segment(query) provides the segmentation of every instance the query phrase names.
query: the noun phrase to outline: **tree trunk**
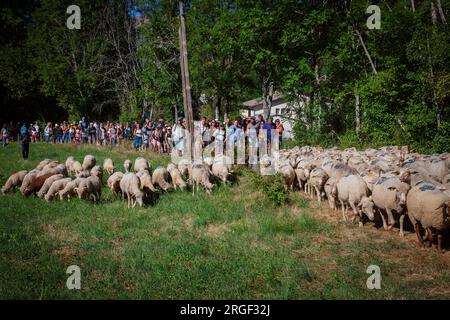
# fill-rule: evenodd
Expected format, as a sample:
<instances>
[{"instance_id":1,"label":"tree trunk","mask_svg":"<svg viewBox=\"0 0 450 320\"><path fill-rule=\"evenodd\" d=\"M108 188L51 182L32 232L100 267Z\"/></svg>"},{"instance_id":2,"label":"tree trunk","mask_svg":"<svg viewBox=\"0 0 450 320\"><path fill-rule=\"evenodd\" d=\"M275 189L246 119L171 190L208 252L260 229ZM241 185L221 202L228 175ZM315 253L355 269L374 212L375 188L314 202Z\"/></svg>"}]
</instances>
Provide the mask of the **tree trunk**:
<instances>
[{"instance_id":1,"label":"tree trunk","mask_svg":"<svg viewBox=\"0 0 450 320\"><path fill-rule=\"evenodd\" d=\"M356 28L355 31L359 39L365 53L370 63L372 69L375 75L376 73L377 75L377 71L374 64L372 59L368 51L361 34L360 33Z\"/></svg>"},{"instance_id":2,"label":"tree trunk","mask_svg":"<svg viewBox=\"0 0 450 320\"><path fill-rule=\"evenodd\" d=\"M263 107L264 119L267 120L270 116L272 104L273 94L273 82L269 82L269 78L268 80L263 81L262 89L263 97Z\"/></svg>"},{"instance_id":3,"label":"tree trunk","mask_svg":"<svg viewBox=\"0 0 450 320\"><path fill-rule=\"evenodd\" d=\"M435 8L433 0L430 1L431 7L431 16L433 25L436 26L437 24L437 15L436 8Z\"/></svg>"},{"instance_id":4,"label":"tree trunk","mask_svg":"<svg viewBox=\"0 0 450 320\"><path fill-rule=\"evenodd\" d=\"M174 119L174 123L176 123L178 116L178 109L176 103L174 106L174 114L175 118Z\"/></svg>"},{"instance_id":5,"label":"tree trunk","mask_svg":"<svg viewBox=\"0 0 450 320\"><path fill-rule=\"evenodd\" d=\"M436 0L436 4L441 20L444 25L447 25L447 23L444 13L443 8L442 10L441 0Z\"/></svg>"},{"instance_id":6,"label":"tree trunk","mask_svg":"<svg viewBox=\"0 0 450 320\"><path fill-rule=\"evenodd\" d=\"M359 95L355 95L355 117L356 129L356 133L359 134L360 130L361 121L360 106L360 99Z\"/></svg>"},{"instance_id":7,"label":"tree trunk","mask_svg":"<svg viewBox=\"0 0 450 320\"><path fill-rule=\"evenodd\" d=\"M415 4L414 0L411 0L411 6L412 12L415 12Z\"/></svg>"},{"instance_id":8,"label":"tree trunk","mask_svg":"<svg viewBox=\"0 0 450 320\"><path fill-rule=\"evenodd\" d=\"M190 134L191 138L191 144L189 147L191 151L190 153L192 158L193 152L193 138L194 128L192 106L191 93L191 89L189 75L187 45L185 24L184 9L184 0L179 0L179 8L180 26L179 30L180 44L180 59L181 69L183 84L183 100L185 116L187 128Z\"/></svg>"}]
</instances>

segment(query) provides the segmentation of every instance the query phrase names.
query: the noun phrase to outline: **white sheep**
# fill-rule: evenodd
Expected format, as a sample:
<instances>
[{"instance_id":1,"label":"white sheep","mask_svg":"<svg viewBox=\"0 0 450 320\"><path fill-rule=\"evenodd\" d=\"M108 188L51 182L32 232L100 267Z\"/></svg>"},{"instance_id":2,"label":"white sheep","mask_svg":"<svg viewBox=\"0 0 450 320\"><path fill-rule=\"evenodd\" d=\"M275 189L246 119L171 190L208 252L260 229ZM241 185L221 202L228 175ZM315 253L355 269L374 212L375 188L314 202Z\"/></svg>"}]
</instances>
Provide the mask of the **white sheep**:
<instances>
[{"instance_id":1,"label":"white sheep","mask_svg":"<svg viewBox=\"0 0 450 320\"><path fill-rule=\"evenodd\" d=\"M104 170L106 170L109 175L112 175L114 172L115 167L114 166L113 160L109 158L105 158L107 159L104 159L103 166Z\"/></svg>"},{"instance_id":2,"label":"white sheep","mask_svg":"<svg viewBox=\"0 0 450 320\"><path fill-rule=\"evenodd\" d=\"M89 197L89 196L93 197L94 202L95 202L99 201L101 194L102 183L99 177L95 175L92 175L87 178L82 180L78 187L74 189L75 191L78 195L79 199L84 199Z\"/></svg>"},{"instance_id":3,"label":"white sheep","mask_svg":"<svg viewBox=\"0 0 450 320\"><path fill-rule=\"evenodd\" d=\"M216 177L220 179L223 183L225 186L226 184L230 175L231 175L226 164L219 162L214 162L212 166L212 174Z\"/></svg>"},{"instance_id":4,"label":"white sheep","mask_svg":"<svg viewBox=\"0 0 450 320\"><path fill-rule=\"evenodd\" d=\"M43 198L50 188L54 181L62 179L64 178L63 174L56 174L46 179L44 183L37 193L36 195L40 198Z\"/></svg>"},{"instance_id":5,"label":"white sheep","mask_svg":"<svg viewBox=\"0 0 450 320\"><path fill-rule=\"evenodd\" d=\"M40 161L38 165L36 167L37 170L41 170L49 163L53 161L54 161L56 160L49 159L45 159L41 161Z\"/></svg>"},{"instance_id":6,"label":"white sheep","mask_svg":"<svg viewBox=\"0 0 450 320\"><path fill-rule=\"evenodd\" d=\"M125 160L123 165L125 170L125 173L127 173L131 171L132 165L132 161L127 159L128 160Z\"/></svg>"},{"instance_id":7,"label":"white sheep","mask_svg":"<svg viewBox=\"0 0 450 320\"><path fill-rule=\"evenodd\" d=\"M152 181L153 185L158 185L162 190L166 191L170 189L169 178L170 176L166 168L162 167L157 167L153 173L152 177Z\"/></svg>"},{"instance_id":8,"label":"white sheep","mask_svg":"<svg viewBox=\"0 0 450 320\"><path fill-rule=\"evenodd\" d=\"M157 192L157 190L154 186L152 180L152 176L145 170L144 170L137 173L136 174L140 180L140 188L143 190L148 192L149 189L152 192Z\"/></svg>"},{"instance_id":9,"label":"white sheep","mask_svg":"<svg viewBox=\"0 0 450 320\"><path fill-rule=\"evenodd\" d=\"M368 197L369 190L365 182L359 174L352 174L347 176L340 178L338 182L333 189L332 193L335 197L337 193L337 198L341 204L342 210L343 221L347 221L347 217L348 205L352 208L354 216L352 217L352 223L357 215L361 216L360 217L359 225L362 226L362 213L357 206L359 205L363 197Z\"/></svg>"},{"instance_id":10,"label":"white sheep","mask_svg":"<svg viewBox=\"0 0 450 320\"><path fill-rule=\"evenodd\" d=\"M83 169L82 164L78 161L75 160L72 165L72 174L75 174L76 175L83 171Z\"/></svg>"},{"instance_id":11,"label":"white sheep","mask_svg":"<svg viewBox=\"0 0 450 320\"><path fill-rule=\"evenodd\" d=\"M73 165L75 161L74 157L72 156L70 156L66 159L65 164L65 165L67 169L68 175L70 176L74 173L73 169Z\"/></svg>"},{"instance_id":12,"label":"white sheep","mask_svg":"<svg viewBox=\"0 0 450 320\"><path fill-rule=\"evenodd\" d=\"M214 186L209 180L210 176L209 171L203 166L193 166L192 171L193 195L195 195L195 186L197 186L197 194L199 190L199 186L201 185L206 188L207 192L209 194Z\"/></svg>"},{"instance_id":13,"label":"white sheep","mask_svg":"<svg viewBox=\"0 0 450 320\"><path fill-rule=\"evenodd\" d=\"M187 186L186 182L182 179L182 177L181 173L177 167L172 163L171 163L167 165L167 170L169 173L175 190L177 189L177 185L181 190L184 190Z\"/></svg>"},{"instance_id":14,"label":"white sheep","mask_svg":"<svg viewBox=\"0 0 450 320\"><path fill-rule=\"evenodd\" d=\"M144 170L148 171L150 174L151 166L151 165L149 161L142 157L138 157L135 161L134 166L134 171L137 172Z\"/></svg>"},{"instance_id":15,"label":"white sheep","mask_svg":"<svg viewBox=\"0 0 450 320\"><path fill-rule=\"evenodd\" d=\"M126 196L127 200L127 208L133 207L134 208L137 202L142 208L143 204L143 200L144 194L140 187L140 180L135 173L126 173L120 181L120 187L122 194L123 200Z\"/></svg>"},{"instance_id":16,"label":"white sheep","mask_svg":"<svg viewBox=\"0 0 450 320\"><path fill-rule=\"evenodd\" d=\"M103 168L101 166L97 165L95 166L91 169L90 174L91 176L94 175L98 177L102 182L103 174Z\"/></svg>"},{"instance_id":17,"label":"white sheep","mask_svg":"<svg viewBox=\"0 0 450 320\"><path fill-rule=\"evenodd\" d=\"M120 189L120 181L123 177L125 175L121 172L115 172L108 178L107 183L108 186L111 191L112 194L115 195L119 194L121 190Z\"/></svg>"},{"instance_id":18,"label":"white sheep","mask_svg":"<svg viewBox=\"0 0 450 320\"><path fill-rule=\"evenodd\" d=\"M69 201L71 197L76 195L75 188L77 188L80 184L85 178L76 178L75 180L69 181L63 189L59 191L59 194L60 200L64 200L64 199L66 196Z\"/></svg>"},{"instance_id":19,"label":"white sheep","mask_svg":"<svg viewBox=\"0 0 450 320\"><path fill-rule=\"evenodd\" d=\"M82 166L83 170L88 170L88 171L92 169L96 164L96 158L94 156L90 155L86 155L83 160Z\"/></svg>"},{"instance_id":20,"label":"white sheep","mask_svg":"<svg viewBox=\"0 0 450 320\"><path fill-rule=\"evenodd\" d=\"M450 216L448 210L450 202L450 197L432 184L428 182L422 182L415 186L408 192L407 201L408 215L415 229L419 241L422 245L424 243L420 234L420 225L426 230L431 245L432 235L431 229L436 230L438 235L438 252L442 254L442 235L444 230L450 228Z\"/></svg>"},{"instance_id":21,"label":"white sheep","mask_svg":"<svg viewBox=\"0 0 450 320\"><path fill-rule=\"evenodd\" d=\"M25 176L27 175L28 171L24 170L22 170L11 175L8 179L5 184L1 189L1 192L4 194L16 188L21 186L23 182Z\"/></svg>"},{"instance_id":22,"label":"white sheep","mask_svg":"<svg viewBox=\"0 0 450 320\"><path fill-rule=\"evenodd\" d=\"M64 179L60 179L53 182L50 187L46 194L45 193L44 199L48 202L61 190L73 179L69 178L62 178Z\"/></svg>"},{"instance_id":23,"label":"white sheep","mask_svg":"<svg viewBox=\"0 0 450 320\"><path fill-rule=\"evenodd\" d=\"M76 178L88 178L91 174L90 172L86 170L83 170L81 171L76 174Z\"/></svg>"}]
</instances>

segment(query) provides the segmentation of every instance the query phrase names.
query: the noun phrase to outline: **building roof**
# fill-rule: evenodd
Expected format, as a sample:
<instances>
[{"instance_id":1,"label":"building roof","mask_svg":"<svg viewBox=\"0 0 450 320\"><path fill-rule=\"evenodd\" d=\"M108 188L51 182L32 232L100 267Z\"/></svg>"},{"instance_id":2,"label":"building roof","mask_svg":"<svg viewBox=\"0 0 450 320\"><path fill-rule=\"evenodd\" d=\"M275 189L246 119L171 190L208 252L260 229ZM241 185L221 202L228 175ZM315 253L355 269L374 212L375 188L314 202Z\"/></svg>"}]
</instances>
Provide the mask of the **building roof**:
<instances>
[{"instance_id":1,"label":"building roof","mask_svg":"<svg viewBox=\"0 0 450 320\"><path fill-rule=\"evenodd\" d=\"M263 99L259 98L255 99L249 100L243 103L244 109L251 110L259 110L263 109ZM285 102L283 94L279 92L275 92L272 99L272 107L276 106Z\"/></svg>"}]
</instances>

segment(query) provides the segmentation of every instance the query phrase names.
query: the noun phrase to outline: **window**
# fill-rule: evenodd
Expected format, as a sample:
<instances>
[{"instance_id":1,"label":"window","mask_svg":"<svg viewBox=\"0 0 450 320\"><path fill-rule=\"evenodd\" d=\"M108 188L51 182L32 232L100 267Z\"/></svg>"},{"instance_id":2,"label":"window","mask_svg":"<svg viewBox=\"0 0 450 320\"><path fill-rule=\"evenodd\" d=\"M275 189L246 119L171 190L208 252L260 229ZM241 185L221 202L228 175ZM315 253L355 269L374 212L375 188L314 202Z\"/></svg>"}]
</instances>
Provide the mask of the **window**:
<instances>
[{"instance_id":1,"label":"window","mask_svg":"<svg viewBox=\"0 0 450 320\"><path fill-rule=\"evenodd\" d=\"M275 109L275 114L278 115L280 114L280 109L278 108Z\"/></svg>"}]
</instances>

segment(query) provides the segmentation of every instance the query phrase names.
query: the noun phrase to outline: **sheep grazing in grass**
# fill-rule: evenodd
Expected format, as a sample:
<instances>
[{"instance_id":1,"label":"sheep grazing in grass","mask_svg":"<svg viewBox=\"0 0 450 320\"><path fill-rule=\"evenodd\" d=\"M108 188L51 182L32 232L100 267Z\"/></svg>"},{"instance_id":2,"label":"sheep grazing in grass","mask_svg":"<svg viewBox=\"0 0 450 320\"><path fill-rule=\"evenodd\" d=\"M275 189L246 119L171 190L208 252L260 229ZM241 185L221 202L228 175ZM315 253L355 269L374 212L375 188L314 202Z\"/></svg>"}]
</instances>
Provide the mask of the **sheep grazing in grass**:
<instances>
[{"instance_id":1,"label":"sheep grazing in grass","mask_svg":"<svg viewBox=\"0 0 450 320\"><path fill-rule=\"evenodd\" d=\"M45 168L38 173L37 176L37 177L46 176L52 175L59 174L67 175L67 170L65 165L63 164L59 164L54 167L49 167Z\"/></svg>"},{"instance_id":2,"label":"sheep grazing in grass","mask_svg":"<svg viewBox=\"0 0 450 320\"><path fill-rule=\"evenodd\" d=\"M228 178L231 174L228 169L228 168L225 163L219 162L214 162L212 166L212 174L223 182L224 186L228 182Z\"/></svg>"},{"instance_id":3,"label":"sheep grazing in grass","mask_svg":"<svg viewBox=\"0 0 450 320\"><path fill-rule=\"evenodd\" d=\"M94 156L90 155L86 155L84 158L82 165L83 170L87 170L90 171L96 164L96 158Z\"/></svg>"},{"instance_id":4,"label":"sheep grazing in grass","mask_svg":"<svg viewBox=\"0 0 450 320\"><path fill-rule=\"evenodd\" d=\"M127 173L131 171L132 165L132 161L127 159L128 160L125 160L123 165L124 167L125 173Z\"/></svg>"},{"instance_id":5,"label":"sheep grazing in grass","mask_svg":"<svg viewBox=\"0 0 450 320\"><path fill-rule=\"evenodd\" d=\"M147 172L151 173L151 164L146 159L142 157L138 157L135 161L134 166L134 171L137 172L144 170L149 171Z\"/></svg>"},{"instance_id":6,"label":"sheep grazing in grass","mask_svg":"<svg viewBox=\"0 0 450 320\"><path fill-rule=\"evenodd\" d=\"M94 202L95 202L99 201L101 194L102 183L99 177L95 175L92 175L87 178L83 179L80 183L79 186L74 189L80 199L87 199L90 197L89 196L93 198Z\"/></svg>"},{"instance_id":7,"label":"sheep grazing in grass","mask_svg":"<svg viewBox=\"0 0 450 320\"><path fill-rule=\"evenodd\" d=\"M86 178L90 176L91 175L90 171L84 170L81 171L76 174L76 178Z\"/></svg>"},{"instance_id":8,"label":"sheep grazing in grass","mask_svg":"<svg viewBox=\"0 0 450 320\"><path fill-rule=\"evenodd\" d=\"M112 175L114 172L115 167L114 166L113 160L109 158L106 158L103 163L103 167L109 175Z\"/></svg>"},{"instance_id":9,"label":"sheep grazing in grass","mask_svg":"<svg viewBox=\"0 0 450 320\"><path fill-rule=\"evenodd\" d=\"M116 196L121 193L120 186L120 182L124 175L122 172L115 172L109 177L107 181L107 185L113 195Z\"/></svg>"},{"instance_id":10,"label":"sheep grazing in grass","mask_svg":"<svg viewBox=\"0 0 450 320\"><path fill-rule=\"evenodd\" d=\"M41 161L40 161L38 165L36 167L37 170L41 170L48 164L53 161L54 161L56 160L49 159L45 159Z\"/></svg>"},{"instance_id":11,"label":"sheep grazing in grass","mask_svg":"<svg viewBox=\"0 0 450 320\"><path fill-rule=\"evenodd\" d=\"M197 193L198 193L200 185L206 188L207 193L210 193L212 189L215 185L210 182L210 175L208 170L203 166L193 166L192 171L193 195L195 195L195 188L197 185Z\"/></svg>"},{"instance_id":12,"label":"sheep grazing in grass","mask_svg":"<svg viewBox=\"0 0 450 320\"><path fill-rule=\"evenodd\" d=\"M95 166L91 169L90 174L91 176L95 175L95 176L99 177L100 181L102 181L103 175L103 168L101 166L97 165Z\"/></svg>"},{"instance_id":13,"label":"sheep grazing in grass","mask_svg":"<svg viewBox=\"0 0 450 320\"><path fill-rule=\"evenodd\" d=\"M132 173L126 173L120 181L120 187L122 194L123 199L127 198L127 208L135 207L137 202L142 208L143 204L144 193L140 187L140 180L136 174Z\"/></svg>"},{"instance_id":14,"label":"sheep grazing in grass","mask_svg":"<svg viewBox=\"0 0 450 320\"><path fill-rule=\"evenodd\" d=\"M32 185L37 175L40 171L36 169L34 169L26 174L23 179L22 184L20 188L21 193L25 196L27 196L33 192L33 187Z\"/></svg>"},{"instance_id":15,"label":"sheep grazing in grass","mask_svg":"<svg viewBox=\"0 0 450 320\"><path fill-rule=\"evenodd\" d=\"M140 180L140 186L142 190L147 191L155 192L159 191L154 187L152 180L152 176L145 170L143 171L141 171L136 174Z\"/></svg>"},{"instance_id":16,"label":"sheep grazing in grass","mask_svg":"<svg viewBox=\"0 0 450 320\"><path fill-rule=\"evenodd\" d=\"M186 159L181 159L178 164L178 170L180 171L181 175L185 177L185 178L189 178L190 175L191 165L190 161Z\"/></svg>"},{"instance_id":17,"label":"sheep grazing in grass","mask_svg":"<svg viewBox=\"0 0 450 320\"><path fill-rule=\"evenodd\" d=\"M59 161L55 160L51 160L51 161L47 163L47 164L42 167L41 171L43 171L57 167L60 164Z\"/></svg>"},{"instance_id":18,"label":"sheep grazing in grass","mask_svg":"<svg viewBox=\"0 0 450 320\"><path fill-rule=\"evenodd\" d=\"M450 228L450 218L449 211L450 197L432 184L428 182L422 182L415 186L408 192L407 199L408 216L414 226L416 234L420 243L423 244L423 240L420 231L420 227L423 227L426 231L430 246L432 244L433 236L433 231L437 231L438 245L438 252L442 254L442 241L443 231Z\"/></svg>"},{"instance_id":19,"label":"sheep grazing in grass","mask_svg":"<svg viewBox=\"0 0 450 320\"><path fill-rule=\"evenodd\" d=\"M71 176L73 175L74 171L73 167L75 160L73 156L69 156L66 160L65 165L67 169L68 175Z\"/></svg>"},{"instance_id":20,"label":"sheep grazing in grass","mask_svg":"<svg viewBox=\"0 0 450 320\"><path fill-rule=\"evenodd\" d=\"M60 179L53 182L50 187L46 194L45 193L44 199L48 202L54 198L59 192L59 191L64 189L68 182L69 183L72 179L70 178L62 178L64 179Z\"/></svg>"},{"instance_id":21,"label":"sheep grazing in grass","mask_svg":"<svg viewBox=\"0 0 450 320\"><path fill-rule=\"evenodd\" d=\"M169 173L173 184L174 190L176 190L178 186L181 190L184 190L187 186L186 182L182 179L182 177L181 173L177 167L172 163L171 163L167 165L167 170Z\"/></svg>"},{"instance_id":22,"label":"sheep grazing in grass","mask_svg":"<svg viewBox=\"0 0 450 320\"><path fill-rule=\"evenodd\" d=\"M46 179L44 183L37 193L36 195L40 198L43 198L50 188L54 181L62 179L64 178L63 174L56 174Z\"/></svg>"},{"instance_id":23,"label":"sheep grazing in grass","mask_svg":"<svg viewBox=\"0 0 450 320\"><path fill-rule=\"evenodd\" d=\"M72 174L73 174L77 175L83 171L83 169L82 164L78 161L75 160L72 165Z\"/></svg>"},{"instance_id":24,"label":"sheep grazing in grass","mask_svg":"<svg viewBox=\"0 0 450 320\"><path fill-rule=\"evenodd\" d=\"M169 179L170 176L168 171L163 167L157 167L153 173L152 177L152 181L153 185L157 185L162 189L167 192L170 188Z\"/></svg>"},{"instance_id":25,"label":"sheep grazing in grass","mask_svg":"<svg viewBox=\"0 0 450 320\"><path fill-rule=\"evenodd\" d=\"M72 196L76 196L75 188L77 188L84 179L85 178L76 178L75 180L69 181L63 189L59 191L59 194L60 200L64 200L64 198L67 198L69 201Z\"/></svg>"},{"instance_id":26,"label":"sheep grazing in grass","mask_svg":"<svg viewBox=\"0 0 450 320\"><path fill-rule=\"evenodd\" d=\"M121 192L120 187L120 181L123 177L125 175L121 172L115 172L109 177L107 181L107 185L113 195L117 195Z\"/></svg>"},{"instance_id":27,"label":"sheep grazing in grass","mask_svg":"<svg viewBox=\"0 0 450 320\"><path fill-rule=\"evenodd\" d=\"M286 191L289 190L293 190L295 180L296 176L294 169L292 167L289 163L286 163L281 165L279 169L277 171L283 176L284 182L284 187Z\"/></svg>"},{"instance_id":28,"label":"sheep grazing in grass","mask_svg":"<svg viewBox=\"0 0 450 320\"><path fill-rule=\"evenodd\" d=\"M11 175L8 179L5 184L1 189L1 192L4 194L12 190L13 192L16 188L20 188L23 182L25 176L27 175L28 171L24 170L22 170Z\"/></svg>"}]
</instances>

